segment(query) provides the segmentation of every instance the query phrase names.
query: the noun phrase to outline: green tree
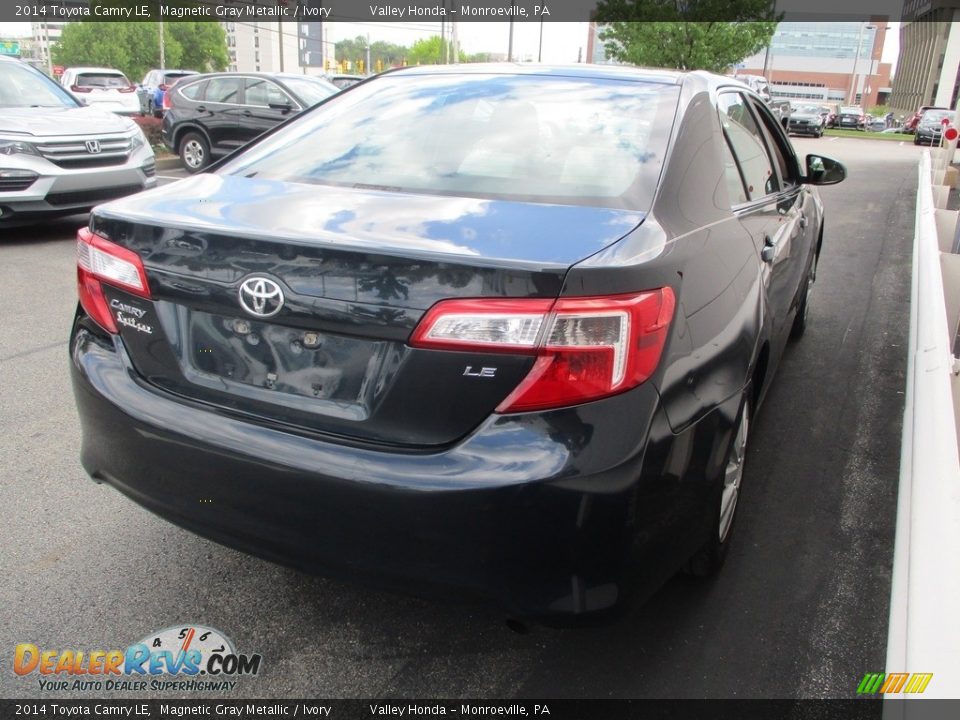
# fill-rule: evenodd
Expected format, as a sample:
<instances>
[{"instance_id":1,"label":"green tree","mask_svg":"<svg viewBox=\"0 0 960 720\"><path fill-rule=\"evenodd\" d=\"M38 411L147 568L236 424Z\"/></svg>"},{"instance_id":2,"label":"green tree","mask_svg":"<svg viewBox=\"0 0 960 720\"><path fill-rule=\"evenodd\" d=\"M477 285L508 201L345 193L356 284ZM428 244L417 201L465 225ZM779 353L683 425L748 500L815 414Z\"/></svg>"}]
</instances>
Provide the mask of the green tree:
<instances>
[{"instance_id":1,"label":"green tree","mask_svg":"<svg viewBox=\"0 0 960 720\"><path fill-rule=\"evenodd\" d=\"M179 68L195 70L202 72L224 71L229 63L229 55L226 43L226 32L220 24L215 22L192 22L165 23L164 28L170 27L169 35L182 47L182 55L178 65L174 65L167 61L166 66L170 68Z\"/></svg>"},{"instance_id":2,"label":"green tree","mask_svg":"<svg viewBox=\"0 0 960 720\"><path fill-rule=\"evenodd\" d=\"M735 3L724 0L601 0L597 6L596 21L607 24L600 33L608 56L616 60L637 65L693 70L698 69L722 72L768 45L779 20L772 0L739 0Z\"/></svg>"},{"instance_id":3,"label":"green tree","mask_svg":"<svg viewBox=\"0 0 960 720\"><path fill-rule=\"evenodd\" d=\"M83 22L65 23L59 42L52 47L52 58L55 63L69 67L84 66L110 67L120 70L133 82L139 82L149 69L160 67L159 46L159 24L146 22ZM225 32L219 24L210 22L178 22L164 24L165 65L168 68L183 68L203 71L224 70L228 63Z\"/></svg>"},{"instance_id":4,"label":"green tree","mask_svg":"<svg viewBox=\"0 0 960 720\"><path fill-rule=\"evenodd\" d=\"M601 32L607 55L613 59L634 65L691 70L698 69L721 73L767 46L776 28L777 22L703 22L699 23L681 22L617 22L606 26Z\"/></svg>"},{"instance_id":5,"label":"green tree","mask_svg":"<svg viewBox=\"0 0 960 720\"><path fill-rule=\"evenodd\" d=\"M407 55L407 62L412 65L421 64L437 64L442 62L442 42L441 37L436 35L428 38L416 41L411 47ZM451 43L447 41L447 51L448 55L447 60L449 63L453 58L453 54ZM467 62L467 55L461 49L459 53L459 62Z\"/></svg>"}]
</instances>

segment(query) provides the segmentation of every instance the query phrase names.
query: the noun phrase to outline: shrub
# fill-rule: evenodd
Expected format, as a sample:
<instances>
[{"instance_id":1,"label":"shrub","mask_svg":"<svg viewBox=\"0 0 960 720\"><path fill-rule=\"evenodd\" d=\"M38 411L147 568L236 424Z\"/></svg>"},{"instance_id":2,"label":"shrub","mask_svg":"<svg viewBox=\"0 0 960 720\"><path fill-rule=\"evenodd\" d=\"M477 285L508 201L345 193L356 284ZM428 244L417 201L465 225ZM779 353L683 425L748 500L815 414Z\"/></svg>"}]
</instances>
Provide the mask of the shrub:
<instances>
[{"instance_id":1,"label":"shrub","mask_svg":"<svg viewBox=\"0 0 960 720\"><path fill-rule=\"evenodd\" d=\"M149 144L154 147L163 145L161 134L162 124L162 119L149 116L134 116L133 119L140 127L143 131Z\"/></svg>"}]
</instances>

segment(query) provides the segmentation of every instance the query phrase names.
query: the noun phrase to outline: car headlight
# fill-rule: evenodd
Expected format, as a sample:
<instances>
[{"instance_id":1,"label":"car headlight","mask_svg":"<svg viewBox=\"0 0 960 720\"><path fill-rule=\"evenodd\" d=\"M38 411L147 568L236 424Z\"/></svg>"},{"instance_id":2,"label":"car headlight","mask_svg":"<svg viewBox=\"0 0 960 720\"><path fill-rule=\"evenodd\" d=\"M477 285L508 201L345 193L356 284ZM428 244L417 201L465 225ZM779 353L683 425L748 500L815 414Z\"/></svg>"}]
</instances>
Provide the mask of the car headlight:
<instances>
[{"instance_id":1,"label":"car headlight","mask_svg":"<svg viewBox=\"0 0 960 720\"><path fill-rule=\"evenodd\" d=\"M138 126L131 137L131 151L137 150L142 147L146 144L146 138L142 130Z\"/></svg>"},{"instance_id":2,"label":"car headlight","mask_svg":"<svg viewBox=\"0 0 960 720\"><path fill-rule=\"evenodd\" d=\"M34 145L28 142L16 140L0 138L0 155L11 155L20 154L39 155Z\"/></svg>"}]
</instances>

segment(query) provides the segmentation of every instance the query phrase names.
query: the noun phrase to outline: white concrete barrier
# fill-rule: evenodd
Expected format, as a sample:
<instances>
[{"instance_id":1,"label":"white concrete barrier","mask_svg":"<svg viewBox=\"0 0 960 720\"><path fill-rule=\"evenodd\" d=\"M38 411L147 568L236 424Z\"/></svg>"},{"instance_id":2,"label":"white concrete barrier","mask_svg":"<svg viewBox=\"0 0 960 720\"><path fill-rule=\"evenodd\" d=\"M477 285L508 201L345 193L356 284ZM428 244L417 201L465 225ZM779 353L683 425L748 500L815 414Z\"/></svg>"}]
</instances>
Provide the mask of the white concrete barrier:
<instances>
[{"instance_id":1,"label":"white concrete barrier","mask_svg":"<svg viewBox=\"0 0 960 720\"><path fill-rule=\"evenodd\" d=\"M886 669L887 673L933 673L933 677L923 694L885 697L960 698L960 470L957 409L960 405L960 382L954 350L960 306L960 256L952 253L957 226L956 212L945 210L946 192L940 190L941 210L934 204L935 186L941 186L948 165L944 157L952 148L934 151L938 156L932 161L930 153L924 152L920 162L913 261L909 349ZM884 719L908 718L921 709L913 703L885 704Z\"/></svg>"}]
</instances>

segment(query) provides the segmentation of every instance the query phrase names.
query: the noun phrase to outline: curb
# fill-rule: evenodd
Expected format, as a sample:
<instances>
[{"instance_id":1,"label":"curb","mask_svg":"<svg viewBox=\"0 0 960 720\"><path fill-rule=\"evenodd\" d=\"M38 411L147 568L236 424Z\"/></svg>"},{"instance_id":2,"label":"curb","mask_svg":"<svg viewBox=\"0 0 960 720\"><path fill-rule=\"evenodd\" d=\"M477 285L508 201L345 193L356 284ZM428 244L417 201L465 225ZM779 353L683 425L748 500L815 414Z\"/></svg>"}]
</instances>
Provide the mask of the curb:
<instances>
[{"instance_id":1,"label":"curb","mask_svg":"<svg viewBox=\"0 0 960 720\"><path fill-rule=\"evenodd\" d=\"M156 159L156 167L158 171L176 169L183 167L180 158L176 157L172 157L170 158L160 158Z\"/></svg>"}]
</instances>

